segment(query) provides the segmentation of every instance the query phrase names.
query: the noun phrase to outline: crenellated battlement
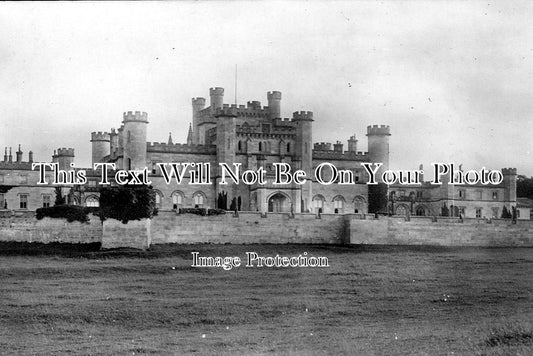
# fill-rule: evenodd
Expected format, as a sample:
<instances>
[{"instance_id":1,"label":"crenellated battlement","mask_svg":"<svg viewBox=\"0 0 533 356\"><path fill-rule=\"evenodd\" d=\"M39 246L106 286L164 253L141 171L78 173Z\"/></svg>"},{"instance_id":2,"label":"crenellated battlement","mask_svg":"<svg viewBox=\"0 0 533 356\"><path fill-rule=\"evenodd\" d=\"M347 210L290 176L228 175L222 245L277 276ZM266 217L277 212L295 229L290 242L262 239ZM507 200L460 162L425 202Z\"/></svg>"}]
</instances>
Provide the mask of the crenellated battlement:
<instances>
[{"instance_id":1,"label":"crenellated battlement","mask_svg":"<svg viewBox=\"0 0 533 356\"><path fill-rule=\"evenodd\" d=\"M313 120L313 112L309 111L302 111L298 112L294 112L293 115L293 120L314 121Z\"/></svg>"},{"instance_id":2,"label":"crenellated battlement","mask_svg":"<svg viewBox=\"0 0 533 356\"><path fill-rule=\"evenodd\" d=\"M176 153L191 153L212 154L216 154L216 146L212 145L204 145L184 144L178 143L174 144L170 144L161 142L147 142L147 152L153 152Z\"/></svg>"},{"instance_id":3,"label":"crenellated battlement","mask_svg":"<svg viewBox=\"0 0 533 356\"><path fill-rule=\"evenodd\" d=\"M192 105L197 106L205 106L206 102L206 99L202 97L195 97L197 98L192 98Z\"/></svg>"},{"instance_id":4,"label":"crenellated battlement","mask_svg":"<svg viewBox=\"0 0 533 356\"><path fill-rule=\"evenodd\" d=\"M133 121L144 122L148 123L147 117L147 113L146 112L136 111L129 111L123 113L123 122L129 122Z\"/></svg>"},{"instance_id":5,"label":"crenellated battlement","mask_svg":"<svg viewBox=\"0 0 533 356\"><path fill-rule=\"evenodd\" d=\"M371 125L367 126L367 136L370 135L385 135L390 136L390 126L388 125Z\"/></svg>"},{"instance_id":6,"label":"crenellated battlement","mask_svg":"<svg viewBox=\"0 0 533 356\"><path fill-rule=\"evenodd\" d=\"M65 156L74 157L74 148L59 148L58 147L56 156Z\"/></svg>"},{"instance_id":7,"label":"crenellated battlement","mask_svg":"<svg viewBox=\"0 0 533 356\"><path fill-rule=\"evenodd\" d=\"M368 152L354 152L350 151L342 152L338 152L331 150L317 150L313 149L312 158L315 160L319 160L323 161L334 160L358 161L368 161Z\"/></svg>"},{"instance_id":8,"label":"crenellated battlement","mask_svg":"<svg viewBox=\"0 0 533 356\"><path fill-rule=\"evenodd\" d=\"M223 108L217 108L214 115L216 117L214 118L223 117L237 117L237 111L236 107L229 107L225 105Z\"/></svg>"},{"instance_id":9,"label":"crenellated battlement","mask_svg":"<svg viewBox=\"0 0 533 356\"><path fill-rule=\"evenodd\" d=\"M209 89L210 95L211 96L223 96L224 94L224 88L220 87L213 87Z\"/></svg>"},{"instance_id":10,"label":"crenellated battlement","mask_svg":"<svg viewBox=\"0 0 533 356\"><path fill-rule=\"evenodd\" d=\"M279 91L270 91L268 92L267 93L267 98L269 101L272 100L281 100L282 98L282 93Z\"/></svg>"},{"instance_id":11,"label":"crenellated battlement","mask_svg":"<svg viewBox=\"0 0 533 356\"><path fill-rule=\"evenodd\" d=\"M314 143L314 148L312 149L319 151L331 151L331 143L323 142L319 142L321 143Z\"/></svg>"},{"instance_id":12,"label":"crenellated battlement","mask_svg":"<svg viewBox=\"0 0 533 356\"><path fill-rule=\"evenodd\" d=\"M105 141L109 142L110 140L110 134L106 132L103 132L99 131L97 132L92 132L91 135L91 142L96 141ZM117 135L115 134L113 129L113 134Z\"/></svg>"},{"instance_id":13,"label":"crenellated battlement","mask_svg":"<svg viewBox=\"0 0 533 356\"><path fill-rule=\"evenodd\" d=\"M516 175L517 173L517 169L515 168L502 168L501 171L503 175Z\"/></svg>"}]
</instances>

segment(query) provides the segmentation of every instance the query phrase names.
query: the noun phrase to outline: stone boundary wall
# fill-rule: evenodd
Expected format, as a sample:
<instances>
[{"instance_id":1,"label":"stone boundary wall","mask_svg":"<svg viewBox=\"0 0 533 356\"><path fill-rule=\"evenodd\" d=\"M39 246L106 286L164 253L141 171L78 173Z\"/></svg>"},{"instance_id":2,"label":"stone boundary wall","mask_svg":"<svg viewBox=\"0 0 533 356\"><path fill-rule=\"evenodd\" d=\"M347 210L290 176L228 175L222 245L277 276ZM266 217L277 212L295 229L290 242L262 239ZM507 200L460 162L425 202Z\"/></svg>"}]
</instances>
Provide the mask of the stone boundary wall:
<instances>
[{"instance_id":1,"label":"stone boundary wall","mask_svg":"<svg viewBox=\"0 0 533 356\"><path fill-rule=\"evenodd\" d=\"M43 243L59 242L64 243L94 243L101 242L102 238L102 224L99 217L89 214L90 219L89 223L73 222L67 222L66 219L54 219L46 217L41 220L37 220L34 213L20 215L4 216L0 218L0 241L38 242Z\"/></svg>"},{"instance_id":2,"label":"stone boundary wall","mask_svg":"<svg viewBox=\"0 0 533 356\"><path fill-rule=\"evenodd\" d=\"M463 246L478 246L495 247L514 246L533 247L533 221L518 220L514 225L511 220L495 219L491 220L479 219L439 218L423 217L412 217L408 220L402 217L380 217L377 219L349 219L348 225L350 244L412 245Z\"/></svg>"},{"instance_id":3,"label":"stone boundary wall","mask_svg":"<svg viewBox=\"0 0 533 356\"><path fill-rule=\"evenodd\" d=\"M318 218L313 214L297 214L292 217L290 213L267 213L264 217L261 213L249 212L239 212L238 217L231 213L213 216L201 216L193 214L177 214L173 212L161 212L153 218L151 226L152 244L177 243L232 243L237 244L260 243L272 243L276 244L293 243L313 243L336 244L346 243L347 229L347 215L323 214Z\"/></svg>"},{"instance_id":4,"label":"stone boundary wall","mask_svg":"<svg viewBox=\"0 0 533 356\"><path fill-rule=\"evenodd\" d=\"M331 244L426 245L455 246L522 246L533 247L533 221L519 220L514 224L509 220L495 219L494 220L422 217L380 217L376 219L373 215L352 214L346 215L322 214L319 218L313 214L268 213L240 212L237 217L232 213L214 216L200 216L192 214L179 214L169 211L163 211L151 220L133 221L125 225L120 222L108 220L103 224L98 217L90 215L90 223L70 222L63 219L45 218L37 221L33 214L0 215L0 241L83 243L102 243L103 248L130 247L145 249L151 244L178 243L190 244L197 243L232 243L236 244L263 243L283 244L288 243Z\"/></svg>"}]
</instances>

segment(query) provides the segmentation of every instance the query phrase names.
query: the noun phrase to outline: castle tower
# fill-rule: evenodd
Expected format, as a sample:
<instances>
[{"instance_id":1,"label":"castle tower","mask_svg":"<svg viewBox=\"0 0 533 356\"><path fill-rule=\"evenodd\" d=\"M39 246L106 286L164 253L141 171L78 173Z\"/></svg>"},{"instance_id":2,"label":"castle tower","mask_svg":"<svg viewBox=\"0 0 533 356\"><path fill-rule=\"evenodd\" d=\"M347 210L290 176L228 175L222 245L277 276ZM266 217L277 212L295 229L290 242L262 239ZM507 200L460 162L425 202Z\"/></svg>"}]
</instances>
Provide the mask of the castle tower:
<instances>
[{"instance_id":1,"label":"castle tower","mask_svg":"<svg viewBox=\"0 0 533 356\"><path fill-rule=\"evenodd\" d=\"M111 146L111 141L110 134L106 132L91 132L92 154L92 166L96 163L101 163L103 158L110 154Z\"/></svg>"},{"instance_id":2,"label":"castle tower","mask_svg":"<svg viewBox=\"0 0 533 356\"><path fill-rule=\"evenodd\" d=\"M351 152L357 152L357 145L358 141L356 138L356 134L352 135L348 141L348 151Z\"/></svg>"},{"instance_id":3,"label":"castle tower","mask_svg":"<svg viewBox=\"0 0 533 356\"><path fill-rule=\"evenodd\" d=\"M21 163L22 162L22 158L23 152L21 150L21 146L19 143L18 150L16 153L16 161L17 163Z\"/></svg>"},{"instance_id":4,"label":"castle tower","mask_svg":"<svg viewBox=\"0 0 533 356\"><path fill-rule=\"evenodd\" d=\"M110 137L110 154L113 155L114 155L119 146L119 138L117 133L115 129L113 127L109 135Z\"/></svg>"},{"instance_id":5,"label":"castle tower","mask_svg":"<svg viewBox=\"0 0 533 356\"><path fill-rule=\"evenodd\" d=\"M306 176L312 176L312 132L313 112L307 111L301 111L299 112L294 112L292 121L296 123L296 130L295 151L296 159L300 160L300 169L306 172ZM312 184L302 184L301 201L293 202L295 212L305 212L311 209L312 201Z\"/></svg>"},{"instance_id":6,"label":"castle tower","mask_svg":"<svg viewBox=\"0 0 533 356\"><path fill-rule=\"evenodd\" d=\"M281 97L281 92L277 91L272 91L267 93L268 105L271 119L278 118L282 117L281 116L280 104L282 96Z\"/></svg>"},{"instance_id":7,"label":"castle tower","mask_svg":"<svg viewBox=\"0 0 533 356\"><path fill-rule=\"evenodd\" d=\"M381 163L383 164L378 171L377 176L380 182L381 178L382 172L389 169L389 145L390 127L387 125L374 125L367 127L368 147L368 155L370 163Z\"/></svg>"},{"instance_id":8,"label":"castle tower","mask_svg":"<svg viewBox=\"0 0 533 356\"><path fill-rule=\"evenodd\" d=\"M11 164L12 162L12 157L13 159L12 154L12 147L9 148L9 153L8 160Z\"/></svg>"},{"instance_id":9,"label":"castle tower","mask_svg":"<svg viewBox=\"0 0 533 356\"><path fill-rule=\"evenodd\" d=\"M29 151L29 163L33 163L33 151Z\"/></svg>"},{"instance_id":10,"label":"castle tower","mask_svg":"<svg viewBox=\"0 0 533 356\"><path fill-rule=\"evenodd\" d=\"M343 153L343 144L339 141L335 141L337 142L333 145L334 149L334 152L341 153Z\"/></svg>"},{"instance_id":11,"label":"castle tower","mask_svg":"<svg viewBox=\"0 0 533 356\"><path fill-rule=\"evenodd\" d=\"M213 113L215 113L217 108L222 108L223 104L224 88L218 87L214 87L216 88L210 88L210 105Z\"/></svg>"},{"instance_id":12,"label":"castle tower","mask_svg":"<svg viewBox=\"0 0 533 356\"><path fill-rule=\"evenodd\" d=\"M225 108L223 109L218 109L215 113L215 117L217 121L217 132L216 145L217 163L226 163L233 168L233 164L235 161L236 133L236 120L237 114L235 108ZM230 202L234 196L235 198L237 187L232 183L228 183L228 185L221 185L219 184L221 176L221 168L219 165L216 178L216 196L223 191L229 192L228 199Z\"/></svg>"},{"instance_id":13,"label":"castle tower","mask_svg":"<svg viewBox=\"0 0 533 356\"><path fill-rule=\"evenodd\" d=\"M199 122L199 112L205 108L205 104L206 102L205 98L199 97L197 98L192 98L193 122L193 129L192 127L193 133L193 144L199 144L199 126L198 128Z\"/></svg>"},{"instance_id":14,"label":"castle tower","mask_svg":"<svg viewBox=\"0 0 533 356\"><path fill-rule=\"evenodd\" d=\"M54 163L58 163L59 164L58 168L61 170L69 170L73 167L71 167L71 163L74 163L74 157L75 157L73 148L58 148L56 152L55 150L52 158L52 162Z\"/></svg>"},{"instance_id":15,"label":"castle tower","mask_svg":"<svg viewBox=\"0 0 533 356\"><path fill-rule=\"evenodd\" d=\"M136 112L128 111L123 114L123 122L124 126L123 131L123 144L124 148L123 159L123 168L130 170L144 169L147 165L146 149L147 127L148 121L146 112L134 111Z\"/></svg>"},{"instance_id":16,"label":"castle tower","mask_svg":"<svg viewBox=\"0 0 533 356\"><path fill-rule=\"evenodd\" d=\"M504 194L504 202L509 208L516 205L516 194L517 182L516 178L517 176L517 172L516 168L503 168L502 171L503 176Z\"/></svg>"},{"instance_id":17,"label":"castle tower","mask_svg":"<svg viewBox=\"0 0 533 356\"><path fill-rule=\"evenodd\" d=\"M8 159L7 146L5 147L4 162L8 162Z\"/></svg>"}]
</instances>

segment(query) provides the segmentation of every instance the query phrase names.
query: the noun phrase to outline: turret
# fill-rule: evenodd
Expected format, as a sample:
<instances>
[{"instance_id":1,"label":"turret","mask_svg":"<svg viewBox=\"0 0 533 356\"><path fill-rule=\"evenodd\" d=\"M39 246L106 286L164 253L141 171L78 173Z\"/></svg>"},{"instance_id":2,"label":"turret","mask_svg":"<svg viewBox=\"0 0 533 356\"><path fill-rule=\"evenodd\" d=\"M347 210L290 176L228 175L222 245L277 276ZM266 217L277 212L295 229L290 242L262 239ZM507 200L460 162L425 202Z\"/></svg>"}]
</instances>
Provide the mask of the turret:
<instances>
[{"instance_id":1,"label":"turret","mask_svg":"<svg viewBox=\"0 0 533 356\"><path fill-rule=\"evenodd\" d=\"M296 159L300 159L300 167L308 176L312 175L312 132L313 112L307 111L302 111L298 112L294 112L292 121L296 124L296 132L295 149ZM301 199L302 206L296 202L295 211L302 211L300 212L310 211L312 203L312 184L302 184ZM298 205L300 205L300 210L298 210Z\"/></svg>"},{"instance_id":2,"label":"turret","mask_svg":"<svg viewBox=\"0 0 533 356\"><path fill-rule=\"evenodd\" d=\"M13 159L12 154L12 147L10 147L9 150L8 162L9 160L10 164L13 160L12 157Z\"/></svg>"},{"instance_id":3,"label":"turret","mask_svg":"<svg viewBox=\"0 0 533 356\"><path fill-rule=\"evenodd\" d=\"M29 160L28 158L29 163L33 163L33 152L31 151L29 151Z\"/></svg>"},{"instance_id":4,"label":"turret","mask_svg":"<svg viewBox=\"0 0 533 356\"><path fill-rule=\"evenodd\" d=\"M280 104L282 96L281 97L281 92L277 91L272 91L267 93L268 105L269 110L270 114L270 118L274 119L276 118L280 118L281 116Z\"/></svg>"},{"instance_id":5,"label":"turret","mask_svg":"<svg viewBox=\"0 0 533 356\"><path fill-rule=\"evenodd\" d=\"M113 127L109 135L110 137L110 153L112 156L117 149L118 149L119 145L119 136L115 129Z\"/></svg>"},{"instance_id":6,"label":"turret","mask_svg":"<svg viewBox=\"0 0 533 356\"><path fill-rule=\"evenodd\" d=\"M508 206L515 206L516 202L517 172L516 168L503 168L501 171L503 175L504 195L504 201L511 204Z\"/></svg>"},{"instance_id":7,"label":"turret","mask_svg":"<svg viewBox=\"0 0 533 356\"><path fill-rule=\"evenodd\" d=\"M124 147L123 162L124 169L143 169L147 167L146 156L146 149L147 127L148 121L146 112L134 111L136 112L128 111L123 114L123 122L124 126L123 131L123 143Z\"/></svg>"},{"instance_id":8,"label":"turret","mask_svg":"<svg viewBox=\"0 0 533 356\"><path fill-rule=\"evenodd\" d=\"M21 146L19 143L18 150L16 153L16 161L17 163L21 163L22 162L22 158L23 152L21 150Z\"/></svg>"},{"instance_id":9,"label":"turret","mask_svg":"<svg viewBox=\"0 0 533 356\"><path fill-rule=\"evenodd\" d=\"M54 150L54 154L52 158L52 162L54 163L58 163L59 165L58 169L63 170L70 170L71 168L71 163L74 163L74 156L75 158L74 149L72 148L60 148L56 150Z\"/></svg>"},{"instance_id":10,"label":"turret","mask_svg":"<svg viewBox=\"0 0 533 356\"><path fill-rule=\"evenodd\" d=\"M247 107L253 110L261 110L261 102L259 101L248 101L247 103Z\"/></svg>"},{"instance_id":11,"label":"turret","mask_svg":"<svg viewBox=\"0 0 533 356\"><path fill-rule=\"evenodd\" d=\"M352 135L348 141L348 151L351 152L357 152L357 145L358 141L356 138L356 134Z\"/></svg>"},{"instance_id":12,"label":"turret","mask_svg":"<svg viewBox=\"0 0 533 356\"><path fill-rule=\"evenodd\" d=\"M111 145L111 141L110 134L106 132L91 132L92 154L92 164L99 163L103 162L103 158L110 155Z\"/></svg>"},{"instance_id":13,"label":"turret","mask_svg":"<svg viewBox=\"0 0 533 356\"><path fill-rule=\"evenodd\" d=\"M381 176L384 171L389 169L389 145L390 127L387 125L374 125L367 127L368 147L368 158L370 163L381 163L383 164L378 171L377 176L381 181Z\"/></svg>"},{"instance_id":14,"label":"turret","mask_svg":"<svg viewBox=\"0 0 533 356\"><path fill-rule=\"evenodd\" d=\"M210 103L212 111L215 112L216 109L224 107L223 106L223 105L224 88L218 87L214 87L216 88L210 88Z\"/></svg>"},{"instance_id":15,"label":"turret","mask_svg":"<svg viewBox=\"0 0 533 356\"><path fill-rule=\"evenodd\" d=\"M8 162L8 159L7 146L5 147L4 162Z\"/></svg>"},{"instance_id":16,"label":"turret","mask_svg":"<svg viewBox=\"0 0 533 356\"><path fill-rule=\"evenodd\" d=\"M205 108L205 104L206 102L205 98L199 97L197 98L192 98L193 122L193 136L192 136L194 145L195 144L199 144L199 130L198 126L199 116L199 112Z\"/></svg>"},{"instance_id":17,"label":"turret","mask_svg":"<svg viewBox=\"0 0 533 356\"><path fill-rule=\"evenodd\" d=\"M343 153L343 144L339 141L335 141L337 142L333 145L334 147L334 152L341 153Z\"/></svg>"}]
</instances>

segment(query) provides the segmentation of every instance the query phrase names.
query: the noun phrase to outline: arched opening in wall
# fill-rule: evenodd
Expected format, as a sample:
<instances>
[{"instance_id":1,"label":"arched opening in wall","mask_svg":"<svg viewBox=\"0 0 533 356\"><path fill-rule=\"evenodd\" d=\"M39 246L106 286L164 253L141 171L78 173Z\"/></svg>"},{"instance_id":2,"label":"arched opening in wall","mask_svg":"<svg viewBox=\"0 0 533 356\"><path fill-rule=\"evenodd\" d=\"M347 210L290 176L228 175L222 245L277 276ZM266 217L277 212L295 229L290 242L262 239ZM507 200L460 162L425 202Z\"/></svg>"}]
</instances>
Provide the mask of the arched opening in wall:
<instances>
[{"instance_id":1,"label":"arched opening in wall","mask_svg":"<svg viewBox=\"0 0 533 356\"><path fill-rule=\"evenodd\" d=\"M259 152L261 152L263 147L262 146L262 142L259 142L258 148Z\"/></svg>"},{"instance_id":2,"label":"arched opening in wall","mask_svg":"<svg viewBox=\"0 0 533 356\"><path fill-rule=\"evenodd\" d=\"M92 196L88 196L85 200L85 206L88 207L99 207L99 200L97 196L91 195Z\"/></svg>"},{"instance_id":3,"label":"arched opening in wall","mask_svg":"<svg viewBox=\"0 0 533 356\"><path fill-rule=\"evenodd\" d=\"M183 207L184 201L184 195L182 192L178 191L174 191L171 196L172 196L173 211L174 210L178 211Z\"/></svg>"},{"instance_id":4,"label":"arched opening in wall","mask_svg":"<svg viewBox=\"0 0 533 356\"><path fill-rule=\"evenodd\" d=\"M280 192L278 192L271 195L268 199L268 212L290 212L291 204L290 198L286 195Z\"/></svg>"},{"instance_id":5,"label":"arched opening in wall","mask_svg":"<svg viewBox=\"0 0 533 356\"><path fill-rule=\"evenodd\" d=\"M199 191L200 192L195 192L193 195L193 199L194 207L197 208L203 208L205 203L206 203L206 197L204 193Z\"/></svg>"},{"instance_id":6,"label":"arched opening in wall","mask_svg":"<svg viewBox=\"0 0 533 356\"><path fill-rule=\"evenodd\" d=\"M415 211L417 217L418 216L426 216L426 211L424 207L422 206L418 206Z\"/></svg>"},{"instance_id":7,"label":"arched opening in wall","mask_svg":"<svg viewBox=\"0 0 533 356\"><path fill-rule=\"evenodd\" d=\"M396 215L405 216L407 216L409 210L408 207L402 204L401 204L396 207Z\"/></svg>"},{"instance_id":8,"label":"arched opening in wall","mask_svg":"<svg viewBox=\"0 0 533 356\"><path fill-rule=\"evenodd\" d=\"M337 213L343 214L344 213L345 201L344 197L340 195L337 195L337 196L333 198L334 211L337 215Z\"/></svg>"},{"instance_id":9,"label":"arched opening in wall","mask_svg":"<svg viewBox=\"0 0 533 356\"><path fill-rule=\"evenodd\" d=\"M323 213L324 209L324 205L325 199L322 195L318 194L313 197L312 202L314 211L320 214Z\"/></svg>"},{"instance_id":10,"label":"arched opening in wall","mask_svg":"<svg viewBox=\"0 0 533 356\"><path fill-rule=\"evenodd\" d=\"M291 142L287 143L287 145L286 149L287 153L290 153L290 143Z\"/></svg>"},{"instance_id":11,"label":"arched opening in wall","mask_svg":"<svg viewBox=\"0 0 533 356\"><path fill-rule=\"evenodd\" d=\"M238 144L238 150L239 152L242 151L242 143L239 139Z\"/></svg>"},{"instance_id":12,"label":"arched opening in wall","mask_svg":"<svg viewBox=\"0 0 533 356\"><path fill-rule=\"evenodd\" d=\"M356 196L353 201L354 207L354 213L358 213L361 214L366 212L366 201L364 197L360 196Z\"/></svg>"}]
</instances>

